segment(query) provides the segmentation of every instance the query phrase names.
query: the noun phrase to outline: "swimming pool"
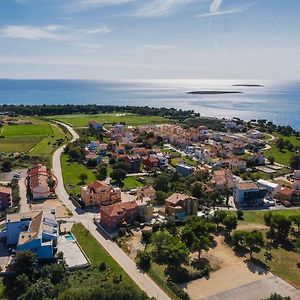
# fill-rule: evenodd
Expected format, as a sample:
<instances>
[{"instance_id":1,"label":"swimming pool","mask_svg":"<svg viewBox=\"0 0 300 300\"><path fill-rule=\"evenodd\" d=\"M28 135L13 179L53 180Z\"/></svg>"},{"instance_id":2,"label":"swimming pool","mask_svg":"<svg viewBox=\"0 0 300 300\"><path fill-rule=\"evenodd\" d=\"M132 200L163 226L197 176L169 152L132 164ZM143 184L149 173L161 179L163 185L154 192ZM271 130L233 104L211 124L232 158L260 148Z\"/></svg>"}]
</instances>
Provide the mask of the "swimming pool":
<instances>
[{"instance_id":1,"label":"swimming pool","mask_svg":"<svg viewBox=\"0 0 300 300\"><path fill-rule=\"evenodd\" d=\"M73 235L71 234L67 234L64 236L67 241L72 242L70 241L75 241L75 239Z\"/></svg>"}]
</instances>

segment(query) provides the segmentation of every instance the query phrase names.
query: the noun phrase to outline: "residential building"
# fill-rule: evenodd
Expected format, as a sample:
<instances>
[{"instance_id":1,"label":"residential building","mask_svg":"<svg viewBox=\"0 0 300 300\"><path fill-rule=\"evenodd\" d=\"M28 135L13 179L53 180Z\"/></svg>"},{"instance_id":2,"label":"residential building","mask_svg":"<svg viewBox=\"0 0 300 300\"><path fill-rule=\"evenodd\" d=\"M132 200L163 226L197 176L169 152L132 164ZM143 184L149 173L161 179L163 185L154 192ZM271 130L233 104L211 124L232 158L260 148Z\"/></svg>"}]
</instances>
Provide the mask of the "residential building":
<instances>
[{"instance_id":1,"label":"residential building","mask_svg":"<svg viewBox=\"0 0 300 300\"><path fill-rule=\"evenodd\" d=\"M159 166L162 170L163 169L169 166L169 162L167 157L162 153L158 153L157 152L156 157L159 161Z\"/></svg>"},{"instance_id":2,"label":"residential building","mask_svg":"<svg viewBox=\"0 0 300 300\"><path fill-rule=\"evenodd\" d=\"M6 216L6 231L7 243L10 247L16 245L17 251L24 251L29 250L36 254L39 260L46 260L53 259L55 254L58 234L58 224L56 221L55 217L52 213L45 211L30 211L32 212L11 214Z\"/></svg>"},{"instance_id":3,"label":"residential building","mask_svg":"<svg viewBox=\"0 0 300 300\"><path fill-rule=\"evenodd\" d=\"M192 174L193 171L193 167L183 164L177 164L176 167L176 172L185 177L186 177Z\"/></svg>"},{"instance_id":4,"label":"residential building","mask_svg":"<svg viewBox=\"0 0 300 300\"><path fill-rule=\"evenodd\" d=\"M246 137L247 136L253 139L260 139L264 137L264 133L261 132L257 130L253 129L251 130L250 130L246 133Z\"/></svg>"},{"instance_id":5,"label":"residential building","mask_svg":"<svg viewBox=\"0 0 300 300\"><path fill-rule=\"evenodd\" d=\"M294 170L293 177L295 180L300 180L300 170Z\"/></svg>"},{"instance_id":6,"label":"residential building","mask_svg":"<svg viewBox=\"0 0 300 300\"><path fill-rule=\"evenodd\" d=\"M156 197L156 190L151 186L143 186L145 187L141 187L136 190L136 198L137 200L141 200L145 198L149 198L151 201L152 204Z\"/></svg>"},{"instance_id":7,"label":"residential building","mask_svg":"<svg viewBox=\"0 0 300 300\"><path fill-rule=\"evenodd\" d=\"M39 164L38 165L33 167L27 171L27 186L28 192L30 192L32 196L32 199L43 199L48 198L50 194L50 190L48 185L48 181L50 174L47 169L45 165Z\"/></svg>"},{"instance_id":8,"label":"residential building","mask_svg":"<svg viewBox=\"0 0 300 300\"><path fill-rule=\"evenodd\" d=\"M138 208L138 212L141 222L149 222L152 220L153 216L153 208L152 203L150 198L144 198L141 200L136 200L136 201Z\"/></svg>"},{"instance_id":9,"label":"residential building","mask_svg":"<svg viewBox=\"0 0 300 300\"><path fill-rule=\"evenodd\" d=\"M143 160L143 164L145 168L145 169L150 170L154 168L158 168L160 164L160 162L158 158L152 155L150 155L144 159Z\"/></svg>"},{"instance_id":10,"label":"residential building","mask_svg":"<svg viewBox=\"0 0 300 300\"><path fill-rule=\"evenodd\" d=\"M126 155L124 158L125 162L129 164L130 168L130 172L133 173L139 173L141 168L141 160L139 155Z\"/></svg>"},{"instance_id":11,"label":"residential building","mask_svg":"<svg viewBox=\"0 0 300 300\"><path fill-rule=\"evenodd\" d=\"M257 182L257 183L259 187L267 189L269 194L274 195L281 190L281 186L277 183L276 183L261 179L260 178Z\"/></svg>"},{"instance_id":12,"label":"residential building","mask_svg":"<svg viewBox=\"0 0 300 300\"><path fill-rule=\"evenodd\" d=\"M222 170L217 170L213 172L212 182L216 185L216 188L220 190L224 190L225 188L232 189L234 185L233 174L231 170L227 169L220 169Z\"/></svg>"},{"instance_id":13,"label":"residential building","mask_svg":"<svg viewBox=\"0 0 300 300\"><path fill-rule=\"evenodd\" d=\"M118 188L114 188L105 182L96 180L96 181L91 184L83 186L81 186L81 199L85 205L86 206L90 206L97 205L101 206L104 205L110 205L114 203L122 201L121 200L121 190Z\"/></svg>"},{"instance_id":14,"label":"residential building","mask_svg":"<svg viewBox=\"0 0 300 300\"><path fill-rule=\"evenodd\" d=\"M197 215L198 209L198 199L188 195L180 193L173 193L172 195L165 200L165 212L167 216L172 216L176 218L174 219L178 219L182 220L184 219L189 215Z\"/></svg>"},{"instance_id":15,"label":"residential building","mask_svg":"<svg viewBox=\"0 0 300 300\"><path fill-rule=\"evenodd\" d=\"M297 181L294 181L292 185L292 189L297 193L299 194L300 192L300 180L295 180Z\"/></svg>"},{"instance_id":16,"label":"residential building","mask_svg":"<svg viewBox=\"0 0 300 300\"><path fill-rule=\"evenodd\" d=\"M101 130L103 129L103 126L96 121L94 120L93 120L89 122L89 127L90 129Z\"/></svg>"},{"instance_id":17,"label":"residential building","mask_svg":"<svg viewBox=\"0 0 300 300\"><path fill-rule=\"evenodd\" d=\"M229 165L227 166L231 169L229 170L238 170L242 172L246 170L246 161L236 158L230 158L223 161L224 166L225 165Z\"/></svg>"},{"instance_id":18,"label":"residential building","mask_svg":"<svg viewBox=\"0 0 300 300\"><path fill-rule=\"evenodd\" d=\"M11 206L11 202L12 190L10 187L0 186L0 210L5 210L7 208Z\"/></svg>"},{"instance_id":19,"label":"residential building","mask_svg":"<svg viewBox=\"0 0 300 300\"><path fill-rule=\"evenodd\" d=\"M130 201L128 202L121 202L106 206L102 206L100 209L100 223L105 229L111 233L118 230L120 226L131 223L137 219L139 215L139 209L136 201Z\"/></svg>"},{"instance_id":20,"label":"residential building","mask_svg":"<svg viewBox=\"0 0 300 300\"><path fill-rule=\"evenodd\" d=\"M255 182L249 181L245 181L243 182L239 182L235 183L234 190L233 189L234 200L237 206L240 207L253 207L262 206L264 202L264 199L267 193L267 189L263 188L260 188Z\"/></svg>"},{"instance_id":21,"label":"residential building","mask_svg":"<svg viewBox=\"0 0 300 300\"><path fill-rule=\"evenodd\" d=\"M292 200L294 192L290 187L283 187L276 193L275 197L283 203L283 204L288 205L292 202Z\"/></svg>"}]
</instances>

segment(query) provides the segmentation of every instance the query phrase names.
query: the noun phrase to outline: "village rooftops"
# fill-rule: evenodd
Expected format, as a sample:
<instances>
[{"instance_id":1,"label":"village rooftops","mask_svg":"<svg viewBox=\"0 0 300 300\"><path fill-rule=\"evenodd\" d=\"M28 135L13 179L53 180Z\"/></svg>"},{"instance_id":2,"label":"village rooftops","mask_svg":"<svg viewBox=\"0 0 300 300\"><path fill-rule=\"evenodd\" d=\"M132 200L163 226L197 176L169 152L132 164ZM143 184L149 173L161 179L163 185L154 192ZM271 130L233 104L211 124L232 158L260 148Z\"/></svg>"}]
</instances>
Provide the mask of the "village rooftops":
<instances>
[{"instance_id":1,"label":"village rooftops","mask_svg":"<svg viewBox=\"0 0 300 300\"><path fill-rule=\"evenodd\" d=\"M282 189L278 192L278 193L284 196L291 196L293 194L293 190L291 188L287 187L286 187Z\"/></svg>"},{"instance_id":2,"label":"village rooftops","mask_svg":"<svg viewBox=\"0 0 300 300\"><path fill-rule=\"evenodd\" d=\"M102 206L101 209L105 214L111 217L116 216L123 214L126 210L134 209L137 208L138 205L137 205L136 201L130 201L126 202L122 202L114 204L107 206Z\"/></svg>"},{"instance_id":3,"label":"village rooftops","mask_svg":"<svg viewBox=\"0 0 300 300\"><path fill-rule=\"evenodd\" d=\"M12 190L10 187L2 186L0 186L0 193L9 194L11 194Z\"/></svg>"},{"instance_id":4,"label":"village rooftops","mask_svg":"<svg viewBox=\"0 0 300 300\"><path fill-rule=\"evenodd\" d=\"M179 202L182 201L184 201L188 199L197 199L193 197L182 193L175 193L173 194L169 197L166 199L166 201L175 205Z\"/></svg>"}]
</instances>

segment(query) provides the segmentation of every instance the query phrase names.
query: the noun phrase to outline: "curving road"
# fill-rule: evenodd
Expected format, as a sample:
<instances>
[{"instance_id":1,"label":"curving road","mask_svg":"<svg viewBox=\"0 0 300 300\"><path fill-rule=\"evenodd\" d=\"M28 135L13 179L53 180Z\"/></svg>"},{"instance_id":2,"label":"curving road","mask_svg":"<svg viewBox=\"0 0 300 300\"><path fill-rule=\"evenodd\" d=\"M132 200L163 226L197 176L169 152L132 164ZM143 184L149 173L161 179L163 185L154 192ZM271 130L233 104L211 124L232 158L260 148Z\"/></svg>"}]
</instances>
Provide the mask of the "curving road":
<instances>
[{"instance_id":1,"label":"curving road","mask_svg":"<svg viewBox=\"0 0 300 300\"><path fill-rule=\"evenodd\" d=\"M69 196L65 189L63 181L60 159L60 157L64 150L65 146L62 146L54 152L53 159L53 172L58 180L56 191L58 197L73 214L72 219L77 222L81 222L90 232L96 239L106 250L119 264L142 290L146 292L149 297L153 297L159 300L171 300L169 296L145 273L141 272L127 254L115 243L108 239L102 234L94 223L92 215L88 213L84 213L84 211L74 206L72 202L69 200ZM72 127L60 122L56 122L65 127L73 135L72 142L78 139L78 135ZM74 174L76 177L78 174Z\"/></svg>"}]
</instances>

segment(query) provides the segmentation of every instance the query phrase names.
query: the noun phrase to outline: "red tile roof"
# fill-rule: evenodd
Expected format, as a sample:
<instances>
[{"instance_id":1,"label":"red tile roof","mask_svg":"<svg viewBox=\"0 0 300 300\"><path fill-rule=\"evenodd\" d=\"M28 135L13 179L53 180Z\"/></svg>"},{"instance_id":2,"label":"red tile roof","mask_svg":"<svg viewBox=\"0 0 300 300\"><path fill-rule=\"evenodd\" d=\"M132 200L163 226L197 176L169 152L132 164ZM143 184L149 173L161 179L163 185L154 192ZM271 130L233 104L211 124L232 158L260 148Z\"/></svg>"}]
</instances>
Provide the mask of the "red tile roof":
<instances>
[{"instance_id":1,"label":"red tile roof","mask_svg":"<svg viewBox=\"0 0 300 300\"><path fill-rule=\"evenodd\" d=\"M10 187L0 186L0 193L7 194L11 194L12 190Z\"/></svg>"},{"instance_id":2,"label":"red tile roof","mask_svg":"<svg viewBox=\"0 0 300 300\"><path fill-rule=\"evenodd\" d=\"M107 215L111 217L120 215L128 210L131 210L137 208L138 206L136 202L137 201L132 201L128 202L122 202L114 204L107 206L102 206L100 210L101 210Z\"/></svg>"}]
</instances>

